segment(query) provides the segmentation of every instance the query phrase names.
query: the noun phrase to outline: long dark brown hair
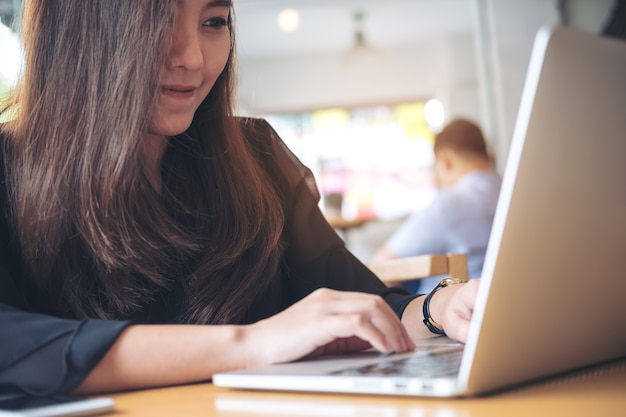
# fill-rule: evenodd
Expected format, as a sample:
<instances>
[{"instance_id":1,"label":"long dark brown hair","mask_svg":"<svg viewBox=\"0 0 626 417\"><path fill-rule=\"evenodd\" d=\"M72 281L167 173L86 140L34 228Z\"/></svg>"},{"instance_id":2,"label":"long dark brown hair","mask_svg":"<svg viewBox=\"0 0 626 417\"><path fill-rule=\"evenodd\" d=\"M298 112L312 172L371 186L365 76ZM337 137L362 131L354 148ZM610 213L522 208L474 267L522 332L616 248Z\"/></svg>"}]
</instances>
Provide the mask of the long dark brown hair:
<instances>
[{"instance_id":1,"label":"long dark brown hair","mask_svg":"<svg viewBox=\"0 0 626 417\"><path fill-rule=\"evenodd\" d=\"M22 26L25 51L25 71L14 96L15 121L4 125L7 185L11 211L22 253L26 285L36 294L39 307L67 317L130 318L155 295L178 280L186 291L188 303L180 320L195 323L223 323L240 321L254 297L263 290L278 267L283 214L275 188L248 145L233 109L235 53L234 45L226 67L207 98L201 105L188 132L171 139L162 165L163 191L155 192L144 171L142 139L146 132L156 94L158 74L175 17L175 0L97 0L85 5L82 0L30 0L26 2Z\"/></svg>"}]
</instances>

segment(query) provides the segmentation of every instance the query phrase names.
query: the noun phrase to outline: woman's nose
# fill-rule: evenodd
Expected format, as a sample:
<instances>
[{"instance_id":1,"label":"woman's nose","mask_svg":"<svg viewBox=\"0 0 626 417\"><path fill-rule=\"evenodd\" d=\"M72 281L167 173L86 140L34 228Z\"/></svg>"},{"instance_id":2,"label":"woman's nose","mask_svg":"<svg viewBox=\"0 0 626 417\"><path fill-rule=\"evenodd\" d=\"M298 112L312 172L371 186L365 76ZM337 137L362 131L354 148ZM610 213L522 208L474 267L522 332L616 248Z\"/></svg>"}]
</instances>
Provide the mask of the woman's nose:
<instances>
[{"instance_id":1,"label":"woman's nose","mask_svg":"<svg viewBox=\"0 0 626 417\"><path fill-rule=\"evenodd\" d=\"M184 27L180 27L175 29L170 49L169 58L169 66L172 68L183 68L191 71L198 70L202 67L203 61L203 56L197 32Z\"/></svg>"}]
</instances>

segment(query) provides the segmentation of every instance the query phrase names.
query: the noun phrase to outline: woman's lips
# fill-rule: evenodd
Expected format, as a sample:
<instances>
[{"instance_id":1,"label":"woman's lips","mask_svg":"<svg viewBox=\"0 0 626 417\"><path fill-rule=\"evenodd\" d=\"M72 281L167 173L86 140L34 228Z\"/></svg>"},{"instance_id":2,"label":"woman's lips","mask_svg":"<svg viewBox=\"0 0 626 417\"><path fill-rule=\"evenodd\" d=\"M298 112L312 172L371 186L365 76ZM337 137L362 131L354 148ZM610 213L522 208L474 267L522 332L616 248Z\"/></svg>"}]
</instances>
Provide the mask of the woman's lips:
<instances>
[{"instance_id":1,"label":"woman's lips","mask_svg":"<svg viewBox=\"0 0 626 417\"><path fill-rule=\"evenodd\" d=\"M192 86L161 86L161 92L165 95L175 98L182 98L180 99L190 98L194 95L196 88Z\"/></svg>"}]
</instances>

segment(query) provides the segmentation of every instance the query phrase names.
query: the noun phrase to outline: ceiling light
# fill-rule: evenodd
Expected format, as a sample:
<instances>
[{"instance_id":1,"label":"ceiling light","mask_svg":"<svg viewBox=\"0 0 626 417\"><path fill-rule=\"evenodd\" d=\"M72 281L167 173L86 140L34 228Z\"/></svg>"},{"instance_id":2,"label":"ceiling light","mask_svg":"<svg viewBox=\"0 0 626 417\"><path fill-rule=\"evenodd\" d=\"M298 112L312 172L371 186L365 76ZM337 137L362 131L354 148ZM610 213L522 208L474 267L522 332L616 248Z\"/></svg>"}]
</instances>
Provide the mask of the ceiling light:
<instances>
[{"instance_id":1,"label":"ceiling light","mask_svg":"<svg viewBox=\"0 0 626 417\"><path fill-rule=\"evenodd\" d=\"M369 45L366 41L362 24L364 18L364 14L358 10L353 16L355 29L354 34L354 45L343 54L342 59L344 65L350 67L359 67L366 66L370 67L381 63L381 55L379 51Z\"/></svg>"},{"instance_id":2,"label":"ceiling light","mask_svg":"<svg viewBox=\"0 0 626 417\"><path fill-rule=\"evenodd\" d=\"M298 11L294 9L288 8L279 13L277 20L278 27L285 32L293 32L299 28L300 24L300 16Z\"/></svg>"}]
</instances>

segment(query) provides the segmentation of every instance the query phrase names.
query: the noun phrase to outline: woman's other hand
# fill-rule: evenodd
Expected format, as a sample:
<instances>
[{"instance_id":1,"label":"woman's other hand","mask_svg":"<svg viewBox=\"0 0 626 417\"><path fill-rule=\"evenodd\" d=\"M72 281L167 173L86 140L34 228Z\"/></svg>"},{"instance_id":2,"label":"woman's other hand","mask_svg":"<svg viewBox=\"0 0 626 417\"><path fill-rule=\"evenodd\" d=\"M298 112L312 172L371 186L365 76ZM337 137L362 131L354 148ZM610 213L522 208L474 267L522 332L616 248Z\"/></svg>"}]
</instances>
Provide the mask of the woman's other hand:
<instances>
[{"instance_id":1,"label":"woman's other hand","mask_svg":"<svg viewBox=\"0 0 626 417\"><path fill-rule=\"evenodd\" d=\"M432 319L442 326L447 336L455 340L465 342L468 336L470 320L472 316L480 279L473 279L466 283L447 286L437 291L431 298L429 308ZM422 306L426 296L414 299L405 310L402 320L411 335L415 339L434 336L426 327L423 322Z\"/></svg>"},{"instance_id":2,"label":"woman's other hand","mask_svg":"<svg viewBox=\"0 0 626 417\"><path fill-rule=\"evenodd\" d=\"M475 279L463 284L448 286L434 294L430 304L431 313L434 319L441 323L446 333L450 338L463 342L467 340L470 322L473 313L480 280Z\"/></svg>"}]
</instances>

